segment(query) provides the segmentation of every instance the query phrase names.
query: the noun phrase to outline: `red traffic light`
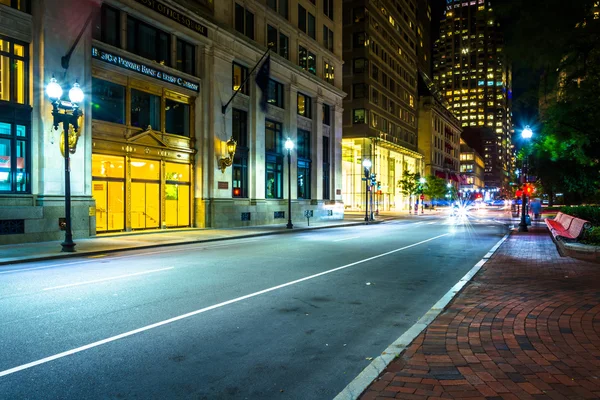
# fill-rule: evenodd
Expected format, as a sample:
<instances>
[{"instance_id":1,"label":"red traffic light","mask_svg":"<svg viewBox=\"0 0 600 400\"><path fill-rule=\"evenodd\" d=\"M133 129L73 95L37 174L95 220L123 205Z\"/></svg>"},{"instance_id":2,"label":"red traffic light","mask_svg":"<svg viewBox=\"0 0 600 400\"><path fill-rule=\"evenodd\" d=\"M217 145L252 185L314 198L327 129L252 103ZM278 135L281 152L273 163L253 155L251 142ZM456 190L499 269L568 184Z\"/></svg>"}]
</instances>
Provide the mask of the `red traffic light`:
<instances>
[{"instance_id":1,"label":"red traffic light","mask_svg":"<svg viewBox=\"0 0 600 400\"><path fill-rule=\"evenodd\" d=\"M523 193L523 191L521 190L517 190L515 194L517 198L518 197L521 197Z\"/></svg>"}]
</instances>

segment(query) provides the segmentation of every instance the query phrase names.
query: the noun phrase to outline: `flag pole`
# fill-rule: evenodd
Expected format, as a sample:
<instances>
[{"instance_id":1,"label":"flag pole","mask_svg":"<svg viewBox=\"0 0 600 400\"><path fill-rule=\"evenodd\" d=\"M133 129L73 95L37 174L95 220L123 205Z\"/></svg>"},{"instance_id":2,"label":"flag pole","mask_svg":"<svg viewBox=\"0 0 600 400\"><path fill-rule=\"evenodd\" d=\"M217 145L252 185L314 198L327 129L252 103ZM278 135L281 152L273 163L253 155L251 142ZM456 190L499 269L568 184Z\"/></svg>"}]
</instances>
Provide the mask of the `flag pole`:
<instances>
[{"instance_id":1,"label":"flag pole","mask_svg":"<svg viewBox=\"0 0 600 400\"><path fill-rule=\"evenodd\" d=\"M262 56L257 63L253 68L248 74L243 82L238 88L226 104L222 106L222 114L225 114L229 105L233 100L238 93L246 83L252 74L256 69L258 66L269 52L272 48L268 48L267 50Z\"/></svg>"}]
</instances>

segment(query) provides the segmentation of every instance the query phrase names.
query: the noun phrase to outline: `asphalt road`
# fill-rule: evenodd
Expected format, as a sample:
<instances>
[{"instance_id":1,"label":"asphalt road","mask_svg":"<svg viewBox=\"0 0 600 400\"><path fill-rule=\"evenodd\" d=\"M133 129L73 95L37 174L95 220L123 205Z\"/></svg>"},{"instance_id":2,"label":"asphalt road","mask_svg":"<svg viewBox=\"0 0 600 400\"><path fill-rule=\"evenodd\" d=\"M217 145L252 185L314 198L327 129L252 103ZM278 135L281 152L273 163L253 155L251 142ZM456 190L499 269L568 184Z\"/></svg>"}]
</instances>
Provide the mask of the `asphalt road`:
<instances>
[{"instance_id":1,"label":"asphalt road","mask_svg":"<svg viewBox=\"0 0 600 400\"><path fill-rule=\"evenodd\" d=\"M93 257L25 264L0 268L0 399L177 399L332 399L392 342L398 338L478 262L506 234L506 227L487 219L458 223L447 218L425 217L419 220L398 220L376 225L339 228L121 253Z\"/></svg>"}]
</instances>

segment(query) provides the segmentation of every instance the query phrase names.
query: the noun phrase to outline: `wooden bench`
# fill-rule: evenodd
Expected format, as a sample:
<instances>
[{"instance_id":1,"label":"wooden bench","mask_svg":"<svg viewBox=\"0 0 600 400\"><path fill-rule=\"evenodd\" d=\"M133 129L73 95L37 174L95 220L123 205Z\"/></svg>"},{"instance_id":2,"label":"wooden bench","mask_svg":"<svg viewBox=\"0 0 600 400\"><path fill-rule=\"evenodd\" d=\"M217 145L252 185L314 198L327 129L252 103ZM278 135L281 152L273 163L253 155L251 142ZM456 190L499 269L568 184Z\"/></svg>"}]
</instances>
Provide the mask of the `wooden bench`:
<instances>
[{"instance_id":1,"label":"wooden bench","mask_svg":"<svg viewBox=\"0 0 600 400\"><path fill-rule=\"evenodd\" d=\"M585 231L591 228L591 222L559 212L554 219L545 218L545 222L554 239L566 241L575 241L579 239Z\"/></svg>"}]
</instances>

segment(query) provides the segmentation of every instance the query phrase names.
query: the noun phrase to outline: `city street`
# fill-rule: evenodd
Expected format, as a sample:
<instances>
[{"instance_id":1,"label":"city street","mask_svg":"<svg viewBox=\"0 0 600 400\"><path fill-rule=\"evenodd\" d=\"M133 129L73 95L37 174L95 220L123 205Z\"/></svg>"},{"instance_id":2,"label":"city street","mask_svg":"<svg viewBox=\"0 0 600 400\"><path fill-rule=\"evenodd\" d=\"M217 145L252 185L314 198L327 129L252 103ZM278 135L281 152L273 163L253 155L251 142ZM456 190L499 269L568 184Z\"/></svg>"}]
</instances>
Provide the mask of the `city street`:
<instances>
[{"instance_id":1,"label":"city street","mask_svg":"<svg viewBox=\"0 0 600 400\"><path fill-rule=\"evenodd\" d=\"M409 328L479 261L506 234L507 227L486 217L463 220L448 217L443 213L412 219L389 220L384 223L172 247L151 249L0 267L0 307L3 313L0 322L0 398L41 398L82 399L87 398L332 399L376 357Z\"/></svg>"}]
</instances>

